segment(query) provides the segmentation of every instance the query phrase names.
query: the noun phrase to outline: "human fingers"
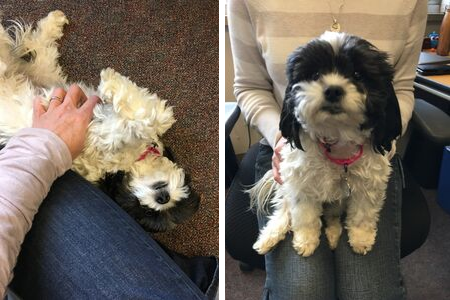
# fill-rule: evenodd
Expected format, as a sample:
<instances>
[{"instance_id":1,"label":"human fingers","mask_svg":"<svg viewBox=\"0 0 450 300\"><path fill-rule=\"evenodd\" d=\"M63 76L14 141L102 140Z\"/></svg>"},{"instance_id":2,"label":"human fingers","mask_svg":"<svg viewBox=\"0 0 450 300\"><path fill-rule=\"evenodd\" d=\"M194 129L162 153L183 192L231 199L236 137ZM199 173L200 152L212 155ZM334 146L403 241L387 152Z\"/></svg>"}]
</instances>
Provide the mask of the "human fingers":
<instances>
[{"instance_id":1,"label":"human fingers","mask_svg":"<svg viewBox=\"0 0 450 300\"><path fill-rule=\"evenodd\" d=\"M94 95L89 97L88 98L83 104L80 108L80 112L84 114L87 119L90 120L92 119L93 111L94 108L96 104L100 102L101 100L99 97Z\"/></svg>"},{"instance_id":2,"label":"human fingers","mask_svg":"<svg viewBox=\"0 0 450 300\"><path fill-rule=\"evenodd\" d=\"M281 156L280 152L286 143L287 142L285 138L281 136L280 137L276 143L273 154L272 159L272 167L275 181L281 184L283 183L280 172L280 164L282 160L282 156Z\"/></svg>"},{"instance_id":3,"label":"human fingers","mask_svg":"<svg viewBox=\"0 0 450 300\"><path fill-rule=\"evenodd\" d=\"M33 122L34 124L36 120L40 118L40 116L46 112L46 111L41 101L41 97L38 96L34 98L33 105Z\"/></svg>"},{"instance_id":4,"label":"human fingers","mask_svg":"<svg viewBox=\"0 0 450 300\"><path fill-rule=\"evenodd\" d=\"M72 84L69 88L67 92L65 102L67 101L66 105L70 105L76 108L80 107L87 99L86 95L84 93L80 87L76 84Z\"/></svg>"},{"instance_id":5,"label":"human fingers","mask_svg":"<svg viewBox=\"0 0 450 300\"><path fill-rule=\"evenodd\" d=\"M66 95L66 93L64 89L62 88L55 88L52 93L52 95L50 98L49 104L47 110L47 111L51 111L55 108L62 104Z\"/></svg>"},{"instance_id":6,"label":"human fingers","mask_svg":"<svg viewBox=\"0 0 450 300\"><path fill-rule=\"evenodd\" d=\"M274 152L274 153L272 157L272 169L275 181L280 184L283 184L283 182L281 178L281 175L279 171L280 165L280 158L279 153Z\"/></svg>"}]
</instances>

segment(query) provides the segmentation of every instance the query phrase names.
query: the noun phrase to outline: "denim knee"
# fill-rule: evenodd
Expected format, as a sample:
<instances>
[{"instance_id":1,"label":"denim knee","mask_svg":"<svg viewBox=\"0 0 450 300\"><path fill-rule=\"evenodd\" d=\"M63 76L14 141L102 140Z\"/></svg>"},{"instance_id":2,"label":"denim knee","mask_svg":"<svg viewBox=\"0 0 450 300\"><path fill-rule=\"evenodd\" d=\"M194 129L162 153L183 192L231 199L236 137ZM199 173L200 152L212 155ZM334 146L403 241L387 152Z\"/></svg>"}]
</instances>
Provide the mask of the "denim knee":
<instances>
[{"instance_id":1,"label":"denim knee","mask_svg":"<svg viewBox=\"0 0 450 300\"><path fill-rule=\"evenodd\" d=\"M306 258L297 254L292 246L292 235L288 234L285 240L281 241L273 250L266 255L266 281L263 299L295 299L322 300L335 299L335 284L333 256L326 242L322 240L321 243L312 256Z\"/></svg>"}]
</instances>

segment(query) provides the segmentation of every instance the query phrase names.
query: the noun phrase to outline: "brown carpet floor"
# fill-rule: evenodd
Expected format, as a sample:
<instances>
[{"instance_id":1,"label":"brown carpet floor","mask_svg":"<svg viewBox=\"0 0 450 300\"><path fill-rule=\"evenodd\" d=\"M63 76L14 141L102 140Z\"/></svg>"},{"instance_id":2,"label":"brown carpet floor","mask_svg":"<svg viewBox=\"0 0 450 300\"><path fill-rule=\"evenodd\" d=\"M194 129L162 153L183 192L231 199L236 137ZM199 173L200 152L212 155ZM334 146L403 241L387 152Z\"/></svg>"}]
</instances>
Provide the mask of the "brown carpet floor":
<instances>
[{"instance_id":1,"label":"brown carpet floor","mask_svg":"<svg viewBox=\"0 0 450 300\"><path fill-rule=\"evenodd\" d=\"M169 131L164 138L166 145L172 149L178 162L192 177L193 187L201 196L201 208L194 218L170 232L154 236L171 249L189 255L218 255L219 249L218 165L219 157L218 143L219 139L218 84L219 80L218 65L218 47L219 36L218 1L152 1L148 0L112 1L67 0L61 1L42 0L36 1L14 0L1 0L0 10L3 14L3 24L7 24L7 20L21 18L27 22L34 22L44 17L52 10L61 9L68 17L70 24L65 27L65 34L60 43L60 62L70 81L81 81L98 86L100 70L109 66L129 77L140 86L146 87L175 106L175 115L178 121Z\"/></svg>"}]
</instances>

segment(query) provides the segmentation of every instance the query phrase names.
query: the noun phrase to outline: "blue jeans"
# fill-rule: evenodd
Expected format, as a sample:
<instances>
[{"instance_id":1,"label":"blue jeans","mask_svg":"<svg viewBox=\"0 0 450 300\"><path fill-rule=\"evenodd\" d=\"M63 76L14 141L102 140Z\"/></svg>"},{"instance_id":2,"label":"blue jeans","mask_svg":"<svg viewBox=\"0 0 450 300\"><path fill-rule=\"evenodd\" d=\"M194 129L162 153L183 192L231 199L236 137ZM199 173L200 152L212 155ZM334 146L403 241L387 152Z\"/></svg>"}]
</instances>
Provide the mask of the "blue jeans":
<instances>
[{"instance_id":1,"label":"blue jeans","mask_svg":"<svg viewBox=\"0 0 450 300\"><path fill-rule=\"evenodd\" d=\"M274 299L281 300L285 299L326 300L330 299L351 300L363 300L367 299L380 300L390 300L405 299L406 291L404 287L400 270L400 248L402 181L399 158L395 156L392 161L393 171L389 182L386 201L380 215L376 242L372 250L366 255L355 254L349 246L347 232L344 230L337 248L334 252L330 250L324 234L322 234L320 244L312 256L306 258L298 255L292 247L292 235L290 234L265 256L266 270L266 279L263 299ZM256 164L256 180L262 177L267 170L271 169L271 161L272 151L271 147L261 144ZM266 217L260 217L259 224L262 228L266 221Z\"/></svg>"},{"instance_id":2,"label":"blue jeans","mask_svg":"<svg viewBox=\"0 0 450 300\"><path fill-rule=\"evenodd\" d=\"M19 297L26 299L181 299L213 299L216 291L218 277L217 270L213 271L214 277L205 294L197 286L141 227L114 202L99 190L73 172L69 171L55 182L35 217L31 231L27 235L14 272L15 276L10 287Z\"/></svg>"}]
</instances>

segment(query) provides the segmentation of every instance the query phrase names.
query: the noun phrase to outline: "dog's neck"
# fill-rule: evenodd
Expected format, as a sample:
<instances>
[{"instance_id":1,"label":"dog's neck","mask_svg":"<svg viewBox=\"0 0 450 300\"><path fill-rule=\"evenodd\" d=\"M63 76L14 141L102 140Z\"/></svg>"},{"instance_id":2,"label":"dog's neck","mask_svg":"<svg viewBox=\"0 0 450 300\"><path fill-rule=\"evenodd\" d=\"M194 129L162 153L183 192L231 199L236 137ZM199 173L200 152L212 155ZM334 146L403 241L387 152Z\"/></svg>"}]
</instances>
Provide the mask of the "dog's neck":
<instances>
[{"instance_id":1,"label":"dog's neck","mask_svg":"<svg viewBox=\"0 0 450 300\"><path fill-rule=\"evenodd\" d=\"M320 145L327 153L329 157L339 159L344 159L353 157L358 154L361 148L361 145L355 142L351 141L342 141L338 139L334 138L321 137L317 137L318 141Z\"/></svg>"}]
</instances>

